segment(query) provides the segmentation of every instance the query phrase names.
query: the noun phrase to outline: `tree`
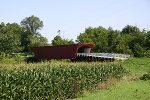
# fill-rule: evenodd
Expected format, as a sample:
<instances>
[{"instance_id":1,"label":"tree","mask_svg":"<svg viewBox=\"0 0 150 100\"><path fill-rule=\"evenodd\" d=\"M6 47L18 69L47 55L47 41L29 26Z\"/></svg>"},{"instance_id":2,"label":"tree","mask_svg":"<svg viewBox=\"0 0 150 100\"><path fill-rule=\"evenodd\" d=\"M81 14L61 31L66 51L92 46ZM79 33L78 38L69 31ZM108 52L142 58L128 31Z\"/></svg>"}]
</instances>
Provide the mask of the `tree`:
<instances>
[{"instance_id":1,"label":"tree","mask_svg":"<svg viewBox=\"0 0 150 100\"><path fill-rule=\"evenodd\" d=\"M139 28L135 26L128 25L124 27L121 32L121 35L128 34L134 36L139 34L140 33L140 29Z\"/></svg>"},{"instance_id":2,"label":"tree","mask_svg":"<svg viewBox=\"0 0 150 100\"><path fill-rule=\"evenodd\" d=\"M22 28L16 23L11 23L13 24L7 23L6 25L3 23L1 23L0 26L0 52L10 53L14 52L18 52L22 51L21 41L22 36L21 36L23 32Z\"/></svg>"},{"instance_id":3,"label":"tree","mask_svg":"<svg viewBox=\"0 0 150 100\"><path fill-rule=\"evenodd\" d=\"M133 55L133 54L132 50L131 50L129 45L133 39L133 37L132 36L128 34L125 34L120 37L118 37L118 43L116 45L116 51L117 53L128 54Z\"/></svg>"},{"instance_id":4,"label":"tree","mask_svg":"<svg viewBox=\"0 0 150 100\"><path fill-rule=\"evenodd\" d=\"M118 30L114 30L111 28L109 28L108 31L108 46L109 52L116 52L116 46L118 42L118 38L120 33Z\"/></svg>"},{"instance_id":5,"label":"tree","mask_svg":"<svg viewBox=\"0 0 150 100\"><path fill-rule=\"evenodd\" d=\"M86 28L84 33L80 33L80 34L77 38L76 42L81 43L88 43L93 44L94 43L92 39L93 38L95 37L93 33L94 33L93 30L93 28L91 27L87 27L89 28Z\"/></svg>"},{"instance_id":6,"label":"tree","mask_svg":"<svg viewBox=\"0 0 150 100\"><path fill-rule=\"evenodd\" d=\"M145 48L142 47L139 43L135 43L133 47L135 48L133 48L134 56L137 57L144 57L146 55L146 51Z\"/></svg>"},{"instance_id":7,"label":"tree","mask_svg":"<svg viewBox=\"0 0 150 100\"><path fill-rule=\"evenodd\" d=\"M24 31L26 31L31 35L36 35L36 33L37 33L39 32L37 31L42 29L44 25L43 26L43 21L41 21L37 16L36 18L33 14L31 17L27 17L21 21L21 26L23 27Z\"/></svg>"},{"instance_id":8,"label":"tree","mask_svg":"<svg viewBox=\"0 0 150 100\"><path fill-rule=\"evenodd\" d=\"M146 51L145 46L146 39L146 35L144 31L142 32L141 33L140 29L135 26L133 26L127 25L126 27L122 29L121 36L122 39L123 37L125 41L124 42L127 47L125 48L129 48L125 51L132 51L132 53L133 53L135 57L141 57L145 56ZM121 45L119 46L121 46L125 45L121 43L124 41L120 41ZM126 50L124 49L122 48L122 50ZM129 49L131 50L128 50ZM123 52L124 54L124 51Z\"/></svg>"},{"instance_id":9,"label":"tree","mask_svg":"<svg viewBox=\"0 0 150 100\"><path fill-rule=\"evenodd\" d=\"M29 17L27 17L21 21L21 25L24 31L24 34L21 36L23 36L22 40L22 44L25 48L24 49L25 52L30 52L34 51L31 49L36 46L43 46L48 45L48 41L47 38L44 37L39 33L40 32L38 31L42 29L44 25L43 26L43 21L42 21L37 17L36 17L33 15Z\"/></svg>"},{"instance_id":10,"label":"tree","mask_svg":"<svg viewBox=\"0 0 150 100\"><path fill-rule=\"evenodd\" d=\"M150 51L150 31L148 31L146 35L146 49L148 50L149 49Z\"/></svg>"},{"instance_id":11,"label":"tree","mask_svg":"<svg viewBox=\"0 0 150 100\"><path fill-rule=\"evenodd\" d=\"M78 36L76 41L79 43L86 43L95 44L95 45L93 49L94 52L108 52L108 31L104 28L100 26L98 28L94 28L90 27L84 30L86 31L84 33L80 33L80 35Z\"/></svg>"},{"instance_id":12,"label":"tree","mask_svg":"<svg viewBox=\"0 0 150 100\"><path fill-rule=\"evenodd\" d=\"M48 42L47 38L44 37L40 34L37 35L32 37L34 39L30 39L33 41L31 41L32 47L36 47L49 45L47 44Z\"/></svg>"},{"instance_id":13,"label":"tree","mask_svg":"<svg viewBox=\"0 0 150 100\"><path fill-rule=\"evenodd\" d=\"M55 38L54 36L54 39L52 41L52 45L54 46L59 45L63 45L74 44L73 40L62 39L58 34Z\"/></svg>"}]
</instances>

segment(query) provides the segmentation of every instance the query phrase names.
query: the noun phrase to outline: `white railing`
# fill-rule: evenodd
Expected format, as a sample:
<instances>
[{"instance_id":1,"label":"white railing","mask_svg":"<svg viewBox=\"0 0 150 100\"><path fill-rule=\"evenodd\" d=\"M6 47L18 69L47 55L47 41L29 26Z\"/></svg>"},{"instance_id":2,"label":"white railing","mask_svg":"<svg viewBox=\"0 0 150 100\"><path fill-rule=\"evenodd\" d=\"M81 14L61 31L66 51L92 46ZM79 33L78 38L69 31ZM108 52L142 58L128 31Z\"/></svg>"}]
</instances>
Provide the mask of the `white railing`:
<instances>
[{"instance_id":1,"label":"white railing","mask_svg":"<svg viewBox=\"0 0 150 100\"><path fill-rule=\"evenodd\" d=\"M130 55L126 54L120 54L106 53L77 53L77 57L82 56L94 57L107 58L121 59L125 58L126 59L130 57Z\"/></svg>"},{"instance_id":2,"label":"white railing","mask_svg":"<svg viewBox=\"0 0 150 100\"><path fill-rule=\"evenodd\" d=\"M34 55L27 55L27 57L34 57Z\"/></svg>"}]
</instances>

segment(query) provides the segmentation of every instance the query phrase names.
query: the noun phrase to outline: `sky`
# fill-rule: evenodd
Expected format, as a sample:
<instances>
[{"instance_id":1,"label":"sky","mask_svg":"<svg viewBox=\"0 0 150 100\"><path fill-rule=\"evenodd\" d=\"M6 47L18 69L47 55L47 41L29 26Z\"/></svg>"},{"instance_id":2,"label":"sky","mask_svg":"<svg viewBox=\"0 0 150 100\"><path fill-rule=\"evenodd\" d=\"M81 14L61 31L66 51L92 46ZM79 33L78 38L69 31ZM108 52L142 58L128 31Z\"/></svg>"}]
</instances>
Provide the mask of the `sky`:
<instances>
[{"instance_id":1,"label":"sky","mask_svg":"<svg viewBox=\"0 0 150 100\"><path fill-rule=\"evenodd\" d=\"M146 30L150 30L150 0L0 0L0 24L1 22L8 23L15 23L13 22L20 24L21 21L27 17L29 17L33 15L40 18L43 22L44 23L44 27L39 31L42 35L48 39L49 43L51 43L51 39L52 41L57 34L58 36L58 30L60 30L60 36L63 38L76 40L78 35L79 35L84 32L86 28L90 26L92 27L96 27L101 26L107 29L110 25L114 30L121 30L127 25L131 25L139 27L141 30L145 28Z\"/></svg>"}]
</instances>

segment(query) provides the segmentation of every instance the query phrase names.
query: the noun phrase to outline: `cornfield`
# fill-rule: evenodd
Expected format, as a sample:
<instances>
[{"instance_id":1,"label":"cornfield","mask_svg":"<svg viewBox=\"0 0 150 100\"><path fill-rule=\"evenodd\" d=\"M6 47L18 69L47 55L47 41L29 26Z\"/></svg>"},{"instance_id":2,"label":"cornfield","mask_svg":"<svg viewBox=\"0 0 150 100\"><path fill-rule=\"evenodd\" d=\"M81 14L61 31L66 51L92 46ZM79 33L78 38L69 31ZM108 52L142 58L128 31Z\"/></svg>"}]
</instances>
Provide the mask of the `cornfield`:
<instances>
[{"instance_id":1,"label":"cornfield","mask_svg":"<svg viewBox=\"0 0 150 100\"><path fill-rule=\"evenodd\" d=\"M74 98L79 96L82 95L85 90L90 90L96 88L98 84L102 81L104 81L109 78L120 78L128 73L121 65L114 64L104 65L96 63L94 63L88 64L90 63L82 64L75 64L77 63L71 64L53 64L49 63L51 64L36 64L32 65L28 64L20 65L19 67L14 65L9 66L4 66L0 65L0 99L4 99L23 100L40 100L61 99L65 99Z\"/></svg>"}]
</instances>

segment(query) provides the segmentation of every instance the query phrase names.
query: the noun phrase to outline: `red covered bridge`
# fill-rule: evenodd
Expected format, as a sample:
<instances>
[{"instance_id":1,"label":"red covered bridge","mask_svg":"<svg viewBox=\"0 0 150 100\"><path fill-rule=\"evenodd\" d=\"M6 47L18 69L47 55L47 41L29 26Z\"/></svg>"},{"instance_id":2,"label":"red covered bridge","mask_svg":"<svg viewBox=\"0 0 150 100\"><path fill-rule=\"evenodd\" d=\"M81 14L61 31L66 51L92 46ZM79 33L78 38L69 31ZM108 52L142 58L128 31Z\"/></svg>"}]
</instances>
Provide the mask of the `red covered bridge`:
<instances>
[{"instance_id":1,"label":"red covered bridge","mask_svg":"<svg viewBox=\"0 0 150 100\"><path fill-rule=\"evenodd\" d=\"M34 49L34 58L35 60L44 59L48 59L46 60L53 59L69 59L73 60L77 59L77 53L92 53L92 51L94 44L75 44L71 45L66 45L52 46L36 47Z\"/></svg>"},{"instance_id":2,"label":"red covered bridge","mask_svg":"<svg viewBox=\"0 0 150 100\"><path fill-rule=\"evenodd\" d=\"M130 55L126 54L121 54L105 53L92 53L93 48L94 44L75 44L71 45L66 45L52 46L36 47L34 49L34 59L35 61L39 60L43 59L41 60L59 59L71 59L73 61L108 61L106 60L113 61L115 59L126 59L130 57Z\"/></svg>"}]
</instances>

